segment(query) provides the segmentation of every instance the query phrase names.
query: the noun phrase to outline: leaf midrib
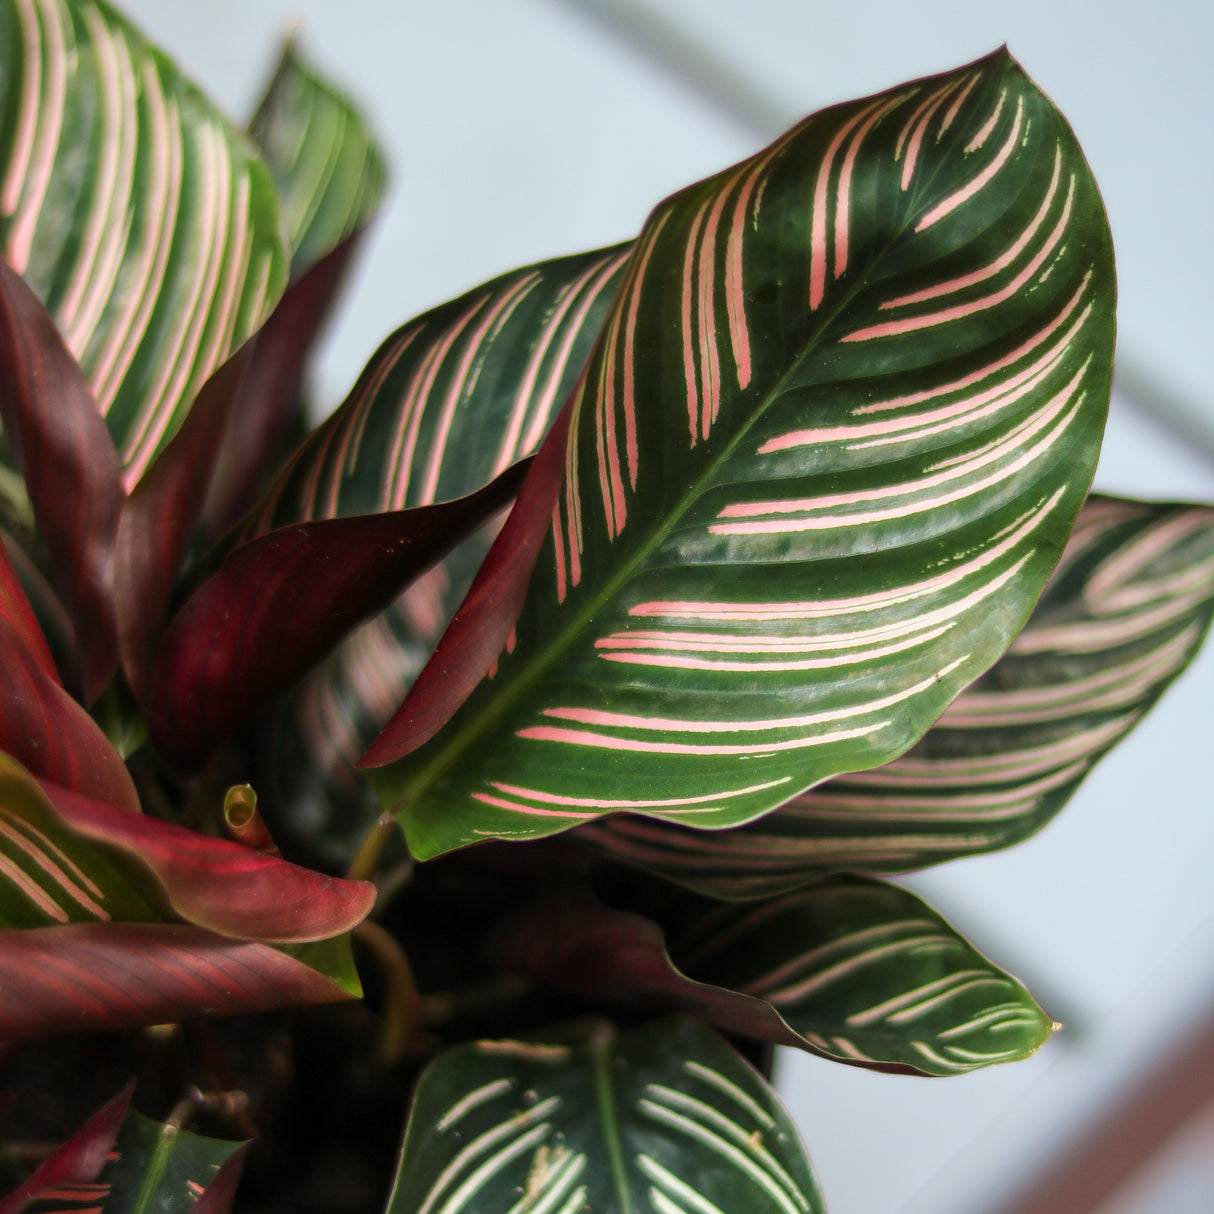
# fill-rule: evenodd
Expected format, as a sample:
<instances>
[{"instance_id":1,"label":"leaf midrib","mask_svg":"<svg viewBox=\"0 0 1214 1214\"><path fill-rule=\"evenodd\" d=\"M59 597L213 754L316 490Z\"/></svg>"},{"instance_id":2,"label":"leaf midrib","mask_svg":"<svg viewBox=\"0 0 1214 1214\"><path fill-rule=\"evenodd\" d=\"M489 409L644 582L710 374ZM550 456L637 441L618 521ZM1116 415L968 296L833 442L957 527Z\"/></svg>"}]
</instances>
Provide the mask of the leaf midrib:
<instances>
[{"instance_id":1,"label":"leaf midrib","mask_svg":"<svg viewBox=\"0 0 1214 1214\"><path fill-rule=\"evenodd\" d=\"M633 577L703 495L721 467L731 459L735 450L781 394L788 378L821 346L823 337L863 289L870 287L869 274L907 233L913 221L921 216L924 204L917 202L879 248L874 250L855 277L852 286L841 293L834 304L822 309L820 324L763 394L757 398L749 416L689 485L686 491L655 525L648 540L640 542L614 575L571 616L564 629L523 667L473 719L463 724L439 752L399 789L392 812L397 818L408 811L409 803L426 790L483 735L493 728L544 675L553 663L573 646L585 628ZM587 365L596 359L608 328L605 324ZM944 171L943 162L930 176L923 189L929 191L934 178Z\"/></svg>"}]
</instances>

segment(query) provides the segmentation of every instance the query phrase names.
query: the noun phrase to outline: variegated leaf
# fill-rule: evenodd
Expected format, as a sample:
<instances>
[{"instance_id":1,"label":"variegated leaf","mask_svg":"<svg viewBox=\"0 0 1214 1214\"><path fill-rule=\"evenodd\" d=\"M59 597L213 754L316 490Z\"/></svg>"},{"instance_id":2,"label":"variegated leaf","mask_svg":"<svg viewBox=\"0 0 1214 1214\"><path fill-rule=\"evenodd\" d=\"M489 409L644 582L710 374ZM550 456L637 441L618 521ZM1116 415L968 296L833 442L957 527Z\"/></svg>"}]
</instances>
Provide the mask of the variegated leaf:
<instances>
[{"instance_id":1,"label":"variegated leaf","mask_svg":"<svg viewBox=\"0 0 1214 1214\"><path fill-rule=\"evenodd\" d=\"M120 454L128 489L172 434L209 374L262 323L284 286L287 269L272 178L250 145L136 29L102 0L4 0L0 5L0 168L0 252L41 297L85 371Z\"/></svg>"},{"instance_id":2,"label":"variegated leaf","mask_svg":"<svg viewBox=\"0 0 1214 1214\"><path fill-rule=\"evenodd\" d=\"M506 653L437 738L456 685L472 685L491 665L471 663L500 629L501 608L478 586L412 694L362 760L419 859L488 837L534 838L622 809L713 829L748 822L831 775L882 765L909 747L966 684L991 665L1019 630L1060 554L1091 477L1107 408L1112 348L1113 268L1107 225L1095 186L1068 126L1009 56L1002 51L971 66L816 114L759 155L662 203L645 228L571 411L563 480L541 491L543 450L515 508L551 528ZM500 541L486 568L509 569L536 527L531 521Z\"/></svg>"},{"instance_id":3,"label":"variegated leaf","mask_svg":"<svg viewBox=\"0 0 1214 1214\"><path fill-rule=\"evenodd\" d=\"M294 522L395 510L453 499L476 490L535 449L580 371L620 281L626 246L563 258L513 271L430 311L401 327L380 346L342 407L309 438L248 521L244 536Z\"/></svg>"},{"instance_id":4,"label":"variegated leaf","mask_svg":"<svg viewBox=\"0 0 1214 1214\"><path fill-rule=\"evenodd\" d=\"M347 98L314 71L301 56L293 38L285 44L281 58L249 128L275 180L281 204L283 228L291 254L291 277L297 277L366 226L378 208L386 178L382 155L364 119Z\"/></svg>"},{"instance_id":5,"label":"variegated leaf","mask_svg":"<svg viewBox=\"0 0 1214 1214\"><path fill-rule=\"evenodd\" d=\"M259 525L385 509L397 501L409 506L465 495L534 450L574 386L619 283L624 247L553 260L512 272L405 325L380 348L342 409L312 438L266 502ZM309 803L307 835L342 854L355 846L379 810L374 797L353 770L356 760L396 708L463 595L491 540L490 531L468 541L356 634L287 703L277 733L274 779L292 804Z\"/></svg>"},{"instance_id":6,"label":"variegated leaf","mask_svg":"<svg viewBox=\"0 0 1214 1214\"><path fill-rule=\"evenodd\" d=\"M689 1012L731 1032L809 1051L837 1061L876 1070L943 1076L1024 1058L1040 1048L1054 1026L1023 986L980 954L929 906L897 886L863 878L839 875L794 894L757 903L720 903L680 892L654 900L643 915L611 909L583 893L543 900L497 927L488 949L498 964L515 967L565 991L594 1001Z\"/></svg>"},{"instance_id":7,"label":"variegated leaf","mask_svg":"<svg viewBox=\"0 0 1214 1214\"><path fill-rule=\"evenodd\" d=\"M49 1169L44 1177L33 1176L25 1188L30 1203L8 1209L7 1203L0 1203L0 1214L17 1214L21 1208L37 1214L143 1214L153 1210L160 1214L227 1214L243 1166L246 1147L240 1143L211 1138L180 1129L179 1125L152 1120L129 1108L119 1127L112 1122L131 1097L129 1088L92 1119L60 1152L88 1153L90 1167Z\"/></svg>"},{"instance_id":8,"label":"variegated leaf","mask_svg":"<svg viewBox=\"0 0 1214 1214\"><path fill-rule=\"evenodd\" d=\"M1025 629L994 668L964 691L914 749L885 767L828 781L753 824L723 833L696 832L667 823L620 817L587 826L576 836L613 856L719 897L759 897L781 892L839 867L894 873L1011 845L1038 831L1060 810L1096 762L1134 726L1197 652L1214 612L1214 508L1148 504L1092 495L1084 506L1062 561Z\"/></svg>"},{"instance_id":9,"label":"variegated leaf","mask_svg":"<svg viewBox=\"0 0 1214 1214\"><path fill-rule=\"evenodd\" d=\"M444 1054L423 1073L412 1109L387 1214L624 1214L816 1214L824 1208L797 1132L770 1087L717 1036L691 1019L663 1020L617 1037L604 1025L583 1045L484 1041Z\"/></svg>"}]
</instances>

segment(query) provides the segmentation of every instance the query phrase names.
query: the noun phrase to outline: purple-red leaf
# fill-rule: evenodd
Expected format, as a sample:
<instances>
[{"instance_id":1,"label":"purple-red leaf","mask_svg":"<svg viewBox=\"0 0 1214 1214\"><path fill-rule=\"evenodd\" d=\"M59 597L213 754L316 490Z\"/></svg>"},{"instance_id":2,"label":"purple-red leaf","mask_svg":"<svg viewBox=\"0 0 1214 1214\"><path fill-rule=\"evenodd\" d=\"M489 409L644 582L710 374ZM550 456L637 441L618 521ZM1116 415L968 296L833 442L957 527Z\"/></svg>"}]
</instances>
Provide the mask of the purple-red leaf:
<instances>
[{"instance_id":1,"label":"purple-red leaf","mask_svg":"<svg viewBox=\"0 0 1214 1214\"><path fill-rule=\"evenodd\" d=\"M229 1214L243 1171L251 1143L244 1143L221 1164L204 1191L190 1208L190 1214Z\"/></svg>"},{"instance_id":2,"label":"purple-red leaf","mask_svg":"<svg viewBox=\"0 0 1214 1214\"><path fill-rule=\"evenodd\" d=\"M522 606L540 548L549 528L564 472L571 406L564 406L535 457L512 510L466 596L404 702L359 761L359 768L377 768L403 757L433 737L452 716L489 670L507 643Z\"/></svg>"},{"instance_id":3,"label":"purple-red leaf","mask_svg":"<svg viewBox=\"0 0 1214 1214\"><path fill-rule=\"evenodd\" d=\"M132 688L141 695L146 680L149 657L158 633L166 622L176 574L202 512L222 446L224 433L250 364L252 343L246 343L207 380L177 433L133 489L123 508L115 542L114 578L119 644L123 665Z\"/></svg>"},{"instance_id":4,"label":"purple-red leaf","mask_svg":"<svg viewBox=\"0 0 1214 1214\"><path fill-rule=\"evenodd\" d=\"M196 1017L267 1011L289 1006L331 1002L350 997L346 991L301 961L264 943L234 940L191 925L83 923L54 928L0 931L0 1042L34 1039L72 1031L117 1030Z\"/></svg>"},{"instance_id":5,"label":"purple-red leaf","mask_svg":"<svg viewBox=\"0 0 1214 1214\"><path fill-rule=\"evenodd\" d=\"M120 756L91 717L62 687L49 650L3 544L0 544L0 707L0 750L13 756L39 778L119 808L117 812L138 812L138 797Z\"/></svg>"},{"instance_id":6,"label":"purple-red leaf","mask_svg":"<svg viewBox=\"0 0 1214 1214\"><path fill-rule=\"evenodd\" d=\"M204 511L204 525L209 535L222 535L252 503L252 498L267 470L267 462L287 430L298 407L305 364L317 334L326 317L357 243L357 233L343 242L291 283L253 344L249 367L227 425L213 483Z\"/></svg>"},{"instance_id":7,"label":"purple-red leaf","mask_svg":"<svg viewBox=\"0 0 1214 1214\"><path fill-rule=\"evenodd\" d=\"M382 514L322 520L281 528L236 547L176 615L157 654L144 699L152 735L163 754L187 769L194 766L265 702L281 692L335 646L359 622L388 604L405 585L512 498L525 468L520 463L475 494L451 502Z\"/></svg>"},{"instance_id":8,"label":"purple-red leaf","mask_svg":"<svg viewBox=\"0 0 1214 1214\"><path fill-rule=\"evenodd\" d=\"M370 912L376 897L372 884L327 876L231 841L201 834L142 814L132 814L44 783L43 788L59 815L78 834L94 842L111 846L140 859L154 874L174 911L193 925L241 939L297 943L327 939L350 930Z\"/></svg>"},{"instance_id":9,"label":"purple-red leaf","mask_svg":"<svg viewBox=\"0 0 1214 1214\"><path fill-rule=\"evenodd\" d=\"M27 1179L0 1202L0 1214L17 1214L47 1190L69 1185L92 1183L102 1171L124 1120L135 1085L133 1079L123 1090L100 1109L69 1139L48 1156ZM5 960L0 958L0 972L5 968ZM5 993L0 990L0 1001L4 1001Z\"/></svg>"},{"instance_id":10,"label":"purple-red leaf","mask_svg":"<svg viewBox=\"0 0 1214 1214\"><path fill-rule=\"evenodd\" d=\"M112 590L112 552L124 496L118 456L85 377L47 312L24 281L0 259L0 419L22 473L58 589L75 622L82 659L85 695L91 701L109 681L117 662L116 626Z\"/></svg>"}]
</instances>

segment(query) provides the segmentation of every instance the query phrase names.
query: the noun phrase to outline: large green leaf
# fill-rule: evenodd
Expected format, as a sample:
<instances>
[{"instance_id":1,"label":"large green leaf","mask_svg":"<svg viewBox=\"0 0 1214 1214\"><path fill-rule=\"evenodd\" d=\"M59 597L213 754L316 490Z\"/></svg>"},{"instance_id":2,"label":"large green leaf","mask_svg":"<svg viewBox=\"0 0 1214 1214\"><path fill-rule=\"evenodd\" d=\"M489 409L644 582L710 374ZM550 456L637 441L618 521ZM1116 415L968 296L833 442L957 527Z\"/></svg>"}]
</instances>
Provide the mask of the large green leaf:
<instances>
[{"instance_id":1,"label":"large green leaf","mask_svg":"<svg viewBox=\"0 0 1214 1214\"><path fill-rule=\"evenodd\" d=\"M396 499L411 507L471 493L514 462L532 453L575 384L618 286L626 249L614 248L544 262L509 273L402 326L376 353L346 403L308 442L259 512L260 526L383 509ZM274 777L287 804L307 806L307 836L342 855L357 844L380 809L372 793L354 771L355 761L395 710L463 595L493 536L489 530L471 539L355 635L288 701L278 731ZM394 459L388 455L396 435L412 436Z\"/></svg>"},{"instance_id":2,"label":"large green leaf","mask_svg":"<svg viewBox=\"0 0 1214 1214\"><path fill-rule=\"evenodd\" d=\"M4 0L0 5L0 250L45 303L87 376L119 450L128 489L172 434L204 381L262 322L284 286L287 269L273 179L251 146L136 29L101 0Z\"/></svg>"},{"instance_id":3,"label":"large green leaf","mask_svg":"<svg viewBox=\"0 0 1214 1214\"><path fill-rule=\"evenodd\" d=\"M637 1005L689 1012L723 1029L869 1069L944 1076L1023 1058L1038 1050L1055 1026L1020 983L981 955L931 908L906 890L870 879L839 875L794 894L757 903L718 903L678 891L654 901L644 915L611 909L583 893L544 899L497 927L489 948L496 961L597 1003Z\"/></svg>"},{"instance_id":4,"label":"large green leaf","mask_svg":"<svg viewBox=\"0 0 1214 1214\"><path fill-rule=\"evenodd\" d=\"M1096 762L1136 724L1197 652L1214 612L1214 508L1149 504L1092 496L1085 505L1064 556L1024 631L991 670L962 693L916 747L884 768L830 780L755 823L724 833L695 832L676 825L620 816L584 827L577 836L613 856L719 897L760 897L794 887L836 868L897 872L1011 845L1039 830L1060 810Z\"/></svg>"},{"instance_id":5,"label":"large green leaf","mask_svg":"<svg viewBox=\"0 0 1214 1214\"><path fill-rule=\"evenodd\" d=\"M490 1040L456 1049L433 1063L421 1077L387 1214L684 1214L813 1214L824 1209L809 1164L792 1123L768 1085L715 1034L690 1019L660 1021L616 1038L605 1025L583 1046Z\"/></svg>"},{"instance_id":6,"label":"large green leaf","mask_svg":"<svg viewBox=\"0 0 1214 1214\"><path fill-rule=\"evenodd\" d=\"M975 65L816 114L759 155L662 203L646 226L570 412L560 480L542 449L510 521L429 669L363 761L421 859L487 837L534 838L622 809L713 829L748 822L831 775L878 766L910 747L965 685L991 665L1021 628L1057 559L1090 482L1107 408L1113 332L1113 264L1107 226L1096 188L1068 126L1009 56L1001 51ZM525 572L538 527L549 528L518 624L506 637L503 603ZM497 655L496 667L437 738L434 733Z\"/></svg>"}]
</instances>

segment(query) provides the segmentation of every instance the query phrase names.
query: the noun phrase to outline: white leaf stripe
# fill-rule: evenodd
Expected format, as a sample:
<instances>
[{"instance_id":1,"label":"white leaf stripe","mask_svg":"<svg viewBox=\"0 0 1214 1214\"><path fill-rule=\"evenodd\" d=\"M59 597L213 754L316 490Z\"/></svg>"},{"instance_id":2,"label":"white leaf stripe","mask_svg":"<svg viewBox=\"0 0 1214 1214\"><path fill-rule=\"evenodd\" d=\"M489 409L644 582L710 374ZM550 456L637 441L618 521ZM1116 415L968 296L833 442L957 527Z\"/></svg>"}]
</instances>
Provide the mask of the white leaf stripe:
<instances>
[{"instance_id":1,"label":"white leaf stripe","mask_svg":"<svg viewBox=\"0 0 1214 1214\"><path fill-rule=\"evenodd\" d=\"M729 896L754 896L802 882L832 866L898 871L1011 843L1038 829L1058 809L1102 754L1126 734L1198 650L1214 609L1214 511L1203 507L1159 506L1094 497L1085 505L1057 572L1032 619L999 664L951 704L919 747L884 767L841 776L797 797L774 815L727 835L693 833L635 819L617 819L585 827L578 837L625 860Z\"/></svg>"},{"instance_id":2,"label":"white leaf stripe","mask_svg":"<svg viewBox=\"0 0 1214 1214\"><path fill-rule=\"evenodd\" d=\"M174 431L205 378L261 323L282 286L286 265L276 222L253 217L275 215L270 178L240 139L134 28L107 7L85 0L68 6L61 0L5 0L9 20L21 33L17 44L0 50L0 86L7 89L16 108L0 192L0 241L4 254L40 295L84 368L122 456L128 489Z\"/></svg>"},{"instance_id":3,"label":"white leaf stripe","mask_svg":"<svg viewBox=\"0 0 1214 1214\"><path fill-rule=\"evenodd\" d=\"M756 904L712 903L693 897L668 903L659 918L668 939L670 955L679 972L697 982L763 999L777 1010L787 1026L820 1054L849 1061L951 1073L1032 1053L1051 1031L1050 1022L1018 983L973 950L950 926L912 894L875 881L845 877L825 880L803 892ZM920 1044L931 1051L931 1067L926 1069Z\"/></svg>"},{"instance_id":4,"label":"white leaf stripe","mask_svg":"<svg viewBox=\"0 0 1214 1214\"><path fill-rule=\"evenodd\" d=\"M783 777L803 787L892 759L996 656L1022 623L1078 509L1106 405L1111 346L1108 245L1073 238L1104 223L1094 189L1065 125L1008 61L996 60L815 116L764 153L659 205L640 242L586 374L573 397L564 484L553 507L551 548L541 555L511 651L440 736L374 778L388 804L399 804L411 848L424 857L490 834L552 833L577 821L487 802L495 780L576 802L592 788L606 801L667 800L691 788L737 789L724 761L744 754L758 765L748 785ZM755 818L779 803L759 793L695 824L716 829ZM686 721L737 722L740 738L708 742ZM777 688L788 721L756 709ZM479 757L492 745L495 772Z\"/></svg>"},{"instance_id":5,"label":"white leaf stripe","mask_svg":"<svg viewBox=\"0 0 1214 1214\"><path fill-rule=\"evenodd\" d=\"M572 1214L586 1210L626 1209L721 1214L744 1207L748 1214L815 1214L823 1208L792 1124L762 1081L706 1027L689 1019L653 1022L633 1032L546 1054L543 1045L526 1051L486 1049L492 1042L457 1049L438 1059L421 1075L387 1214ZM460 1132L436 1129L441 1108L466 1110L457 1119ZM510 1094L473 1099L505 1085ZM534 1122L535 1110L544 1108L544 1121Z\"/></svg>"}]
</instances>

